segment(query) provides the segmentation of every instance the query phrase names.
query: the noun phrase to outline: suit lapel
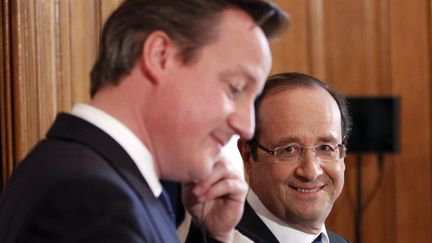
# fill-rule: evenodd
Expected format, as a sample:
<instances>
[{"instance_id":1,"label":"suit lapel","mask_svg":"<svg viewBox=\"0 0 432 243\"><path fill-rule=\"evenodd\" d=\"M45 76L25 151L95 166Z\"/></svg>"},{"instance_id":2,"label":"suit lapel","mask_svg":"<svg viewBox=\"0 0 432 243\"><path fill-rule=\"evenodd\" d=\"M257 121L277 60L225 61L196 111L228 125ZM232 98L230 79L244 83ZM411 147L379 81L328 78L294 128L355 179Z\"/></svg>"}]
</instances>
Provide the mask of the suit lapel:
<instances>
[{"instance_id":1,"label":"suit lapel","mask_svg":"<svg viewBox=\"0 0 432 243\"><path fill-rule=\"evenodd\" d=\"M264 223L255 212L246 200L244 211L242 218L240 222L237 226L237 230L250 239L257 243L280 243L277 239ZM348 243L349 241L338 235L330 231L327 231L330 243Z\"/></svg>"},{"instance_id":2,"label":"suit lapel","mask_svg":"<svg viewBox=\"0 0 432 243\"><path fill-rule=\"evenodd\" d=\"M243 234L248 237L255 242L272 242L277 243L279 242L276 238L264 223L254 211L251 207L248 202L246 202L244 211L243 216L240 222L237 226L237 229Z\"/></svg>"},{"instance_id":3,"label":"suit lapel","mask_svg":"<svg viewBox=\"0 0 432 243\"><path fill-rule=\"evenodd\" d=\"M137 193L143 201L148 212L152 216L154 220L163 224L172 226L172 231L175 235L175 228L162 204L153 194L149 188L145 180L133 161L124 149L113 139L107 134L97 127L90 123L78 117L64 113L60 113L57 117L53 125L46 136L49 138L67 140L82 144L92 149L104 158ZM162 235L168 236L166 230L158 229Z\"/></svg>"},{"instance_id":4,"label":"suit lapel","mask_svg":"<svg viewBox=\"0 0 432 243\"><path fill-rule=\"evenodd\" d=\"M344 238L343 237L336 234L332 232L327 230L327 232L329 239L330 243L348 243L349 241Z\"/></svg>"},{"instance_id":5,"label":"suit lapel","mask_svg":"<svg viewBox=\"0 0 432 243\"><path fill-rule=\"evenodd\" d=\"M100 129L84 120L75 116L64 113L60 113L57 117L56 120L51 128L48 132L47 137L67 140L76 142L84 145L90 148L99 154L120 173L122 177L126 178L129 183L142 195L147 189L147 184L135 164L123 148L114 140Z\"/></svg>"}]
</instances>

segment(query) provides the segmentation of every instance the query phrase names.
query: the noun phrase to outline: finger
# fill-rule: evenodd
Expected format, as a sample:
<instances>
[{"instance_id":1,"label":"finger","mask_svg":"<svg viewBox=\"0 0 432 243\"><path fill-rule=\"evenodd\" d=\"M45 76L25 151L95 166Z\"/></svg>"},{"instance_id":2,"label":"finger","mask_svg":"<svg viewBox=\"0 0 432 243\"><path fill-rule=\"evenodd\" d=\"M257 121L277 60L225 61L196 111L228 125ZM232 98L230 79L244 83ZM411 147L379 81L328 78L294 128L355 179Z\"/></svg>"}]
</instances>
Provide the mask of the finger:
<instances>
[{"instance_id":1,"label":"finger","mask_svg":"<svg viewBox=\"0 0 432 243\"><path fill-rule=\"evenodd\" d=\"M229 163L222 161L218 161L215 165L212 172L211 176L195 185L194 189L193 187L193 192L198 196L200 196L204 194L207 190L213 186L213 184L217 183L222 180L229 179L240 179L242 178L238 171L233 168Z\"/></svg>"},{"instance_id":2,"label":"finger","mask_svg":"<svg viewBox=\"0 0 432 243\"><path fill-rule=\"evenodd\" d=\"M248 184L242 179L223 179L212 185L199 199L201 201L208 201L215 200L221 198L235 202L244 202L248 189Z\"/></svg>"}]
</instances>

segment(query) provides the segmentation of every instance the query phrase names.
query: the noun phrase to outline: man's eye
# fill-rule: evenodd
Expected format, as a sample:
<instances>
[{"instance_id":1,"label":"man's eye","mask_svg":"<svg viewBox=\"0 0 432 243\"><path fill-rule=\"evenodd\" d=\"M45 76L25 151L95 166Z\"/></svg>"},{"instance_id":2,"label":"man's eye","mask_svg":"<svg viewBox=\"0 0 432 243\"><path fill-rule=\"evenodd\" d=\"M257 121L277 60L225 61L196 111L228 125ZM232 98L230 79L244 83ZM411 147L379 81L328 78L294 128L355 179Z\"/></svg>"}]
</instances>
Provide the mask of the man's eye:
<instances>
[{"instance_id":1,"label":"man's eye","mask_svg":"<svg viewBox=\"0 0 432 243\"><path fill-rule=\"evenodd\" d=\"M233 96L236 96L242 93L244 89L244 88L238 85L230 84L229 86L230 90L230 94Z\"/></svg>"},{"instance_id":2,"label":"man's eye","mask_svg":"<svg viewBox=\"0 0 432 243\"><path fill-rule=\"evenodd\" d=\"M295 145L290 145L292 146L288 146L282 150L282 153L285 154L294 154L298 152L299 151L299 147Z\"/></svg>"},{"instance_id":3,"label":"man's eye","mask_svg":"<svg viewBox=\"0 0 432 243\"><path fill-rule=\"evenodd\" d=\"M241 92L241 88L238 87L238 86L231 84L230 85L230 90L232 94L236 94L240 92Z\"/></svg>"},{"instance_id":4,"label":"man's eye","mask_svg":"<svg viewBox=\"0 0 432 243\"><path fill-rule=\"evenodd\" d=\"M318 147L319 151L326 152L333 152L335 151L334 147L329 144L323 144Z\"/></svg>"}]
</instances>

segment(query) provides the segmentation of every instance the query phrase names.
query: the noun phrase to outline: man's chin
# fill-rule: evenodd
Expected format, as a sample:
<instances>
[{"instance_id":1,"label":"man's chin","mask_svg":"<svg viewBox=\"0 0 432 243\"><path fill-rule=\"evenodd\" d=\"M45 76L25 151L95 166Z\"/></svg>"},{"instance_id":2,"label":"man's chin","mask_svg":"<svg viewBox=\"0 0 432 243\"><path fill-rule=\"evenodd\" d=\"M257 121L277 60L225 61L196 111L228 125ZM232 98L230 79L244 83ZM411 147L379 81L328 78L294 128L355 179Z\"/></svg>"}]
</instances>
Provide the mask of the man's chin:
<instances>
[{"instance_id":1,"label":"man's chin","mask_svg":"<svg viewBox=\"0 0 432 243\"><path fill-rule=\"evenodd\" d=\"M196 183L201 181L207 178L211 175L214 162L208 159L204 159L202 158L200 159L194 159L194 162L188 164L189 168L187 168L188 173L187 174L187 178L182 178L183 180L181 181L186 182L192 182ZM191 162L193 161L188 161ZM185 166L187 165L182 165Z\"/></svg>"}]
</instances>

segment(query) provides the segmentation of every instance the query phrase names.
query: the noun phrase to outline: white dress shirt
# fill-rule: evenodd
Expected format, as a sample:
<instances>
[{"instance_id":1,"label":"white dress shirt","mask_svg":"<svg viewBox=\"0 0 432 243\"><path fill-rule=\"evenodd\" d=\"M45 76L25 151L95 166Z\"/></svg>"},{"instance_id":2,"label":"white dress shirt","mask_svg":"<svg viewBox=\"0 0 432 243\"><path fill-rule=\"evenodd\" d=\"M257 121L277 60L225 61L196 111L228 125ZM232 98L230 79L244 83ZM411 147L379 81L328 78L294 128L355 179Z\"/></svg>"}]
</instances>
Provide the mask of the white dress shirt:
<instances>
[{"instance_id":1,"label":"white dress shirt","mask_svg":"<svg viewBox=\"0 0 432 243\"><path fill-rule=\"evenodd\" d=\"M147 148L141 141L132 131L119 121L105 112L93 106L84 104L78 104L73 107L71 114L83 119L101 129L115 140L127 153L132 159L141 173L155 197L159 197L162 191L162 186L156 173L154 161L152 156Z\"/></svg>"},{"instance_id":2,"label":"white dress shirt","mask_svg":"<svg viewBox=\"0 0 432 243\"><path fill-rule=\"evenodd\" d=\"M320 234L322 233L322 243L329 243L327 232L324 223L319 234L308 234L301 231L295 229L289 226L284 222L272 214L262 203L255 193L250 189L247 196L247 201L255 212L278 240L280 242L310 243Z\"/></svg>"}]
</instances>

